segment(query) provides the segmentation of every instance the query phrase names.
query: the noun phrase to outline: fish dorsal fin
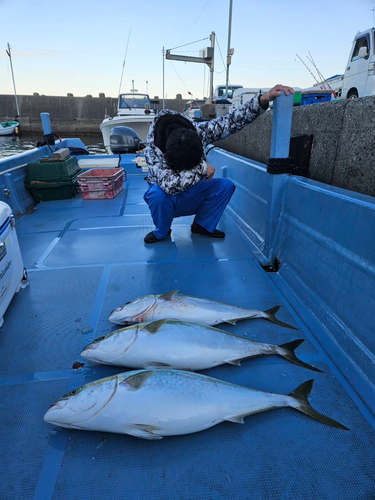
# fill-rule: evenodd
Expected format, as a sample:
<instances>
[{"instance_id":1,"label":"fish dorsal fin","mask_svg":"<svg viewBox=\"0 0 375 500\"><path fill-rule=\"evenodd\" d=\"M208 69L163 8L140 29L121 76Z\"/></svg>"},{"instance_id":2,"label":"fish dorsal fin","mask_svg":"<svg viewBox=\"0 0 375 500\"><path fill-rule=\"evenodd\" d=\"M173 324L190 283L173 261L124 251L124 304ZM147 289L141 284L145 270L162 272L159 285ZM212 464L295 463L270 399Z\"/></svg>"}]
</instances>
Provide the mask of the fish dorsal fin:
<instances>
[{"instance_id":1,"label":"fish dorsal fin","mask_svg":"<svg viewBox=\"0 0 375 500\"><path fill-rule=\"evenodd\" d=\"M163 320L159 320L148 324L147 326L143 327L143 330L145 330L149 333L147 334L156 334L159 330L166 322L168 320L164 319Z\"/></svg>"},{"instance_id":2,"label":"fish dorsal fin","mask_svg":"<svg viewBox=\"0 0 375 500\"><path fill-rule=\"evenodd\" d=\"M225 362L228 364L237 366L241 366L241 359L235 359L233 360L226 360Z\"/></svg>"},{"instance_id":3,"label":"fish dorsal fin","mask_svg":"<svg viewBox=\"0 0 375 500\"><path fill-rule=\"evenodd\" d=\"M230 417L226 417L225 420L228 421L241 424L244 424L244 417L248 416L245 414L243 415L235 415Z\"/></svg>"},{"instance_id":4,"label":"fish dorsal fin","mask_svg":"<svg viewBox=\"0 0 375 500\"><path fill-rule=\"evenodd\" d=\"M168 292L159 296L159 298L166 300L171 300L178 292L178 290L175 290Z\"/></svg>"},{"instance_id":5,"label":"fish dorsal fin","mask_svg":"<svg viewBox=\"0 0 375 500\"><path fill-rule=\"evenodd\" d=\"M131 375L125 379L119 384L122 385L128 386L128 387L130 391L136 391L142 388L142 387L153 374L153 372L151 371L144 371Z\"/></svg>"}]
</instances>

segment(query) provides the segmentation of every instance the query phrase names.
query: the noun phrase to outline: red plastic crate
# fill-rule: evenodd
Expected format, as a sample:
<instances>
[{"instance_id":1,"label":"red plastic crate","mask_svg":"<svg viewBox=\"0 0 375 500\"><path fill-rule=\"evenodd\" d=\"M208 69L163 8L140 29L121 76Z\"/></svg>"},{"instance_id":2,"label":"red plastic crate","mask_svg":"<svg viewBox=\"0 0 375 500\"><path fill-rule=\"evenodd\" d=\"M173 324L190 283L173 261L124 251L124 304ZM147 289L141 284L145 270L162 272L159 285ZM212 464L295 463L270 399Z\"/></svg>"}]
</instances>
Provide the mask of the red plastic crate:
<instances>
[{"instance_id":1,"label":"red plastic crate","mask_svg":"<svg viewBox=\"0 0 375 500\"><path fill-rule=\"evenodd\" d=\"M104 199L111 199L117 196L117 195L123 188L123 184L124 168L105 168L107 169L94 168L79 175L78 178L82 195L85 200Z\"/></svg>"}]
</instances>

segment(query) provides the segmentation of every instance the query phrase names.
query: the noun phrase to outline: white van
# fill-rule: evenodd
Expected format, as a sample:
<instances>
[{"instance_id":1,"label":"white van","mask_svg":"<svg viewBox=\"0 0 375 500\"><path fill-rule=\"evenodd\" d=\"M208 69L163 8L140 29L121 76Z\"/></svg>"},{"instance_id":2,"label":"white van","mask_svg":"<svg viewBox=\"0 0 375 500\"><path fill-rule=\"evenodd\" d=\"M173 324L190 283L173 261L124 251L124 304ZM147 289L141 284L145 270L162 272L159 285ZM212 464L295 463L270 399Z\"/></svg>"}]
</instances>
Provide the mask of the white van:
<instances>
[{"instance_id":1,"label":"white van","mask_svg":"<svg viewBox=\"0 0 375 500\"><path fill-rule=\"evenodd\" d=\"M371 28L363 32L358 32L354 39L352 47L343 79L341 93L341 98L354 98L375 95L375 29Z\"/></svg>"},{"instance_id":2,"label":"white van","mask_svg":"<svg viewBox=\"0 0 375 500\"><path fill-rule=\"evenodd\" d=\"M235 109L239 107L243 104L251 99L260 93L264 94L270 90L270 88L261 88L257 87L259 88L241 88L234 91L233 95L232 104L232 108Z\"/></svg>"}]
</instances>

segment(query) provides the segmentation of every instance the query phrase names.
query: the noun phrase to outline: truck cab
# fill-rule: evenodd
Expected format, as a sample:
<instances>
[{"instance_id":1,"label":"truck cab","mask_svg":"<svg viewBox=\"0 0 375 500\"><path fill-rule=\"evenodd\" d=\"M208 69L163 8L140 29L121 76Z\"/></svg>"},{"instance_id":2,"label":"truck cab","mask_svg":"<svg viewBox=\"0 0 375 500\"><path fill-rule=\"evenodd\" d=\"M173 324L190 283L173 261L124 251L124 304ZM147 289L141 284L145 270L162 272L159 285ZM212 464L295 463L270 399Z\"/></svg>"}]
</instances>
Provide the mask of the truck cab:
<instances>
[{"instance_id":1,"label":"truck cab","mask_svg":"<svg viewBox=\"0 0 375 500\"><path fill-rule=\"evenodd\" d=\"M354 39L344 76L341 97L344 98L354 98L375 95L375 53L374 49L375 41L375 29L372 28L363 32L358 32Z\"/></svg>"}]
</instances>

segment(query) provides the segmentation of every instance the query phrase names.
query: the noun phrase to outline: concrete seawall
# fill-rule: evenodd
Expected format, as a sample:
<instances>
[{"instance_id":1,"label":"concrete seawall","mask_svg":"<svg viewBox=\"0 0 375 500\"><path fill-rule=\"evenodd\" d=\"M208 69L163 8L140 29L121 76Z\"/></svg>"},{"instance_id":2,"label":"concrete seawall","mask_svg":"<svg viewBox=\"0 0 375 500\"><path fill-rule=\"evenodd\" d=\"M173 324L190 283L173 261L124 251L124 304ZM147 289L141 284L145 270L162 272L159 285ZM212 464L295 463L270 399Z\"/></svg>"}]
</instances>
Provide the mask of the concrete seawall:
<instances>
[{"instance_id":1,"label":"concrete seawall","mask_svg":"<svg viewBox=\"0 0 375 500\"><path fill-rule=\"evenodd\" d=\"M307 134L314 134L310 165L310 178L315 180L375 197L375 96L352 100L345 100L293 108L292 135ZM272 112L267 112L237 134L233 135L222 141L219 141L216 145L231 152L265 163L270 154L272 123Z\"/></svg>"},{"instance_id":2,"label":"concrete seawall","mask_svg":"<svg viewBox=\"0 0 375 500\"><path fill-rule=\"evenodd\" d=\"M314 134L310 165L310 177L315 180L370 195L375 197L375 96L354 100L345 100L308 106L294 107L293 114L292 135ZM83 137L87 135L100 135L100 124L106 113L114 117L117 105L117 99L108 97L63 97L34 95L32 96L19 96L21 115L21 129L24 134L36 134L42 136L42 128L40 118L40 112L49 112L54 133L64 137ZM265 163L270 151L272 124L272 112L266 112L241 132L217 143L220 147L237 154ZM13 95L0 95L0 121L4 121L6 117L14 117L16 113ZM180 98L165 100L165 108L181 111L187 101ZM212 106L204 106L203 111L205 116L212 114Z\"/></svg>"},{"instance_id":3,"label":"concrete seawall","mask_svg":"<svg viewBox=\"0 0 375 500\"><path fill-rule=\"evenodd\" d=\"M65 96L67 97L36 95L18 96L20 111L20 119L21 129L24 134L43 134L40 117L40 113L49 112L53 129L56 134L68 136L79 135L101 135L99 126L106 115L115 117L117 109L117 98L106 97L102 93L100 98L91 96L81 97ZM0 95L0 121L4 121L8 118L14 118L16 114L15 100L13 95ZM165 99L165 107L181 112L188 101L180 98L180 93L176 99ZM152 98L152 106L161 106L161 101Z\"/></svg>"}]
</instances>

